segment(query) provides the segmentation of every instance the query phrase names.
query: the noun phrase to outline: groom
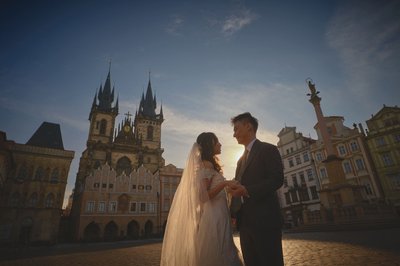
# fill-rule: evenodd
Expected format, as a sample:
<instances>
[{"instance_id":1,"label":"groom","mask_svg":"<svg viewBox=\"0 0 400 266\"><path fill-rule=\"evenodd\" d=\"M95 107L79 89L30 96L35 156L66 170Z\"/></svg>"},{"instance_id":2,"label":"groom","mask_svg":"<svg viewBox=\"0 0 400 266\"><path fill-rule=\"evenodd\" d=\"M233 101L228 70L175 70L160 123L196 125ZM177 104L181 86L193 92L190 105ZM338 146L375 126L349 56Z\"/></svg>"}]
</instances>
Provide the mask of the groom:
<instances>
[{"instance_id":1,"label":"groom","mask_svg":"<svg viewBox=\"0 0 400 266\"><path fill-rule=\"evenodd\" d=\"M258 126L258 120L247 112L230 119L234 129L233 136L237 139L238 143L244 145L245 151L237 164L235 179L241 183L231 192L233 196L231 207L231 215L236 220L238 229L240 232L240 239L241 247L246 266L283 265L282 242L282 232L281 234L282 220L276 190L282 186L283 182L283 169L281 157L276 146L265 142L262 142L256 138L256 134Z\"/></svg>"}]
</instances>

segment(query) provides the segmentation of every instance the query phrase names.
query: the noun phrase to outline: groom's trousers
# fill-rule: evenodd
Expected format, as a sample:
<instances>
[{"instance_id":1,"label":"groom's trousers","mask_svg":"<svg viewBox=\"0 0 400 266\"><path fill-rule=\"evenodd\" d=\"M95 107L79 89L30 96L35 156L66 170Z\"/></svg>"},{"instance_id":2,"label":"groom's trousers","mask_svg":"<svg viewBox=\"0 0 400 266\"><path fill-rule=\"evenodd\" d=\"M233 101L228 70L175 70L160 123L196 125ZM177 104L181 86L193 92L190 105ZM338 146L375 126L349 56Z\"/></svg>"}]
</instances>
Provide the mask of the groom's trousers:
<instances>
[{"instance_id":1,"label":"groom's trousers","mask_svg":"<svg viewBox=\"0 0 400 266\"><path fill-rule=\"evenodd\" d=\"M251 228L241 227L240 230L240 240L242 252L245 262L246 266L280 266L284 265L283 259L282 244L282 233L280 229L265 229L264 227L262 231L257 231Z\"/></svg>"}]
</instances>

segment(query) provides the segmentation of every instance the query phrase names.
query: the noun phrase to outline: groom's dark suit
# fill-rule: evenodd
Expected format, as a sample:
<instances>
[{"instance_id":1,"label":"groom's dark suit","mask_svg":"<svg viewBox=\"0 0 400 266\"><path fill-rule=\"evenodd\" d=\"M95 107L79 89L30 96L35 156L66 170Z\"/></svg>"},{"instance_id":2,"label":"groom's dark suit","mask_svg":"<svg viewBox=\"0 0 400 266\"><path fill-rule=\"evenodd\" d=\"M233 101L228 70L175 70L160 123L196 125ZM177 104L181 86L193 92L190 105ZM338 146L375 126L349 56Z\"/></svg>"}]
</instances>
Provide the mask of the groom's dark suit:
<instances>
[{"instance_id":1,"label":"groom's dark suit","mask_svg":"<svg viewBox=\"0 0 400 266\"><path fill-rule=\"evenodd\" d=\"M283 170L282 161L279 153L277 147L271 144L255 140L244 166L242 163L243 157L237 163L236 178L247 189L249 197L243 197L243 203L238 211L233 210L235 203L234 201L231 208L232 216L236 218L239 231L240 231L241 247L246 262L246 266L279 265L283 264L281 241L281 237L282 217L276 191L283 185ZM233 199L237 204L241 197Z\"/></svg>"}]
</instances>

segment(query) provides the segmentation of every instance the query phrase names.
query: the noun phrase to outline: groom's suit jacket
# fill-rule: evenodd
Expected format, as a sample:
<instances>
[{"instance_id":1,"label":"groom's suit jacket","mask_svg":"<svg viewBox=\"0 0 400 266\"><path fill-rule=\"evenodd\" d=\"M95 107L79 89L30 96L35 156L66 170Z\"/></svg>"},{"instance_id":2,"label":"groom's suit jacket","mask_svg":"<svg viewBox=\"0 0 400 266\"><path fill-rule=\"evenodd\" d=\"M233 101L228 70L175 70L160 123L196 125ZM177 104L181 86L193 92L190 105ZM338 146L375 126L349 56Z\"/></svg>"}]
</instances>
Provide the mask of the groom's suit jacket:
<instances>
[{"instance_id":1,"label":"groom's suit jacket","mask_svg":"<svg viewBox=\"0 0 400 266\"><path fill-rule=\"evenodd\" d=\"M249 197L243 197L243 203L239 211L234 215L237 219L238 229L240 230L241 227L252 228L252 230L273 229L280 229L282 226L282 216L280 211L280 207L277 195L277 190L282 186L284 177L281 157L276 146L268 143L262 142L257 139L254 143L246 161L246 165L242 166L242 162L243 158L239 159L236 170L236 179L244 185L249 193Z\"/></svg>"}]
</instances>

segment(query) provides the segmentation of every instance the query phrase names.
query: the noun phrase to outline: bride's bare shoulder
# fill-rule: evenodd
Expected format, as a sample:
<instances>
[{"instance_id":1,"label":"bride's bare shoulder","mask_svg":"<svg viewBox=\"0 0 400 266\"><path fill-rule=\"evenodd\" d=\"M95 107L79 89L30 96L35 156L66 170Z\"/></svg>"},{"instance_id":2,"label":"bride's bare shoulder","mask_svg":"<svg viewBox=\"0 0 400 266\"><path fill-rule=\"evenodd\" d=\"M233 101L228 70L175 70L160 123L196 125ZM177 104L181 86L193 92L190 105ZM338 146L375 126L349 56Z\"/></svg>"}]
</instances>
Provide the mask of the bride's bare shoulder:
<instances>
[{"instance_id":1,"label":"bride's bare shoulder","mask_svg":"<svg viewBox=\"0 0 400 266\"><path fill-rule=\"evenodd\" d=\"M213 169L213 165L210 161L204 160L202 161L203 163L204 168L211 169Z\"/></svg>"}]
</instances>

